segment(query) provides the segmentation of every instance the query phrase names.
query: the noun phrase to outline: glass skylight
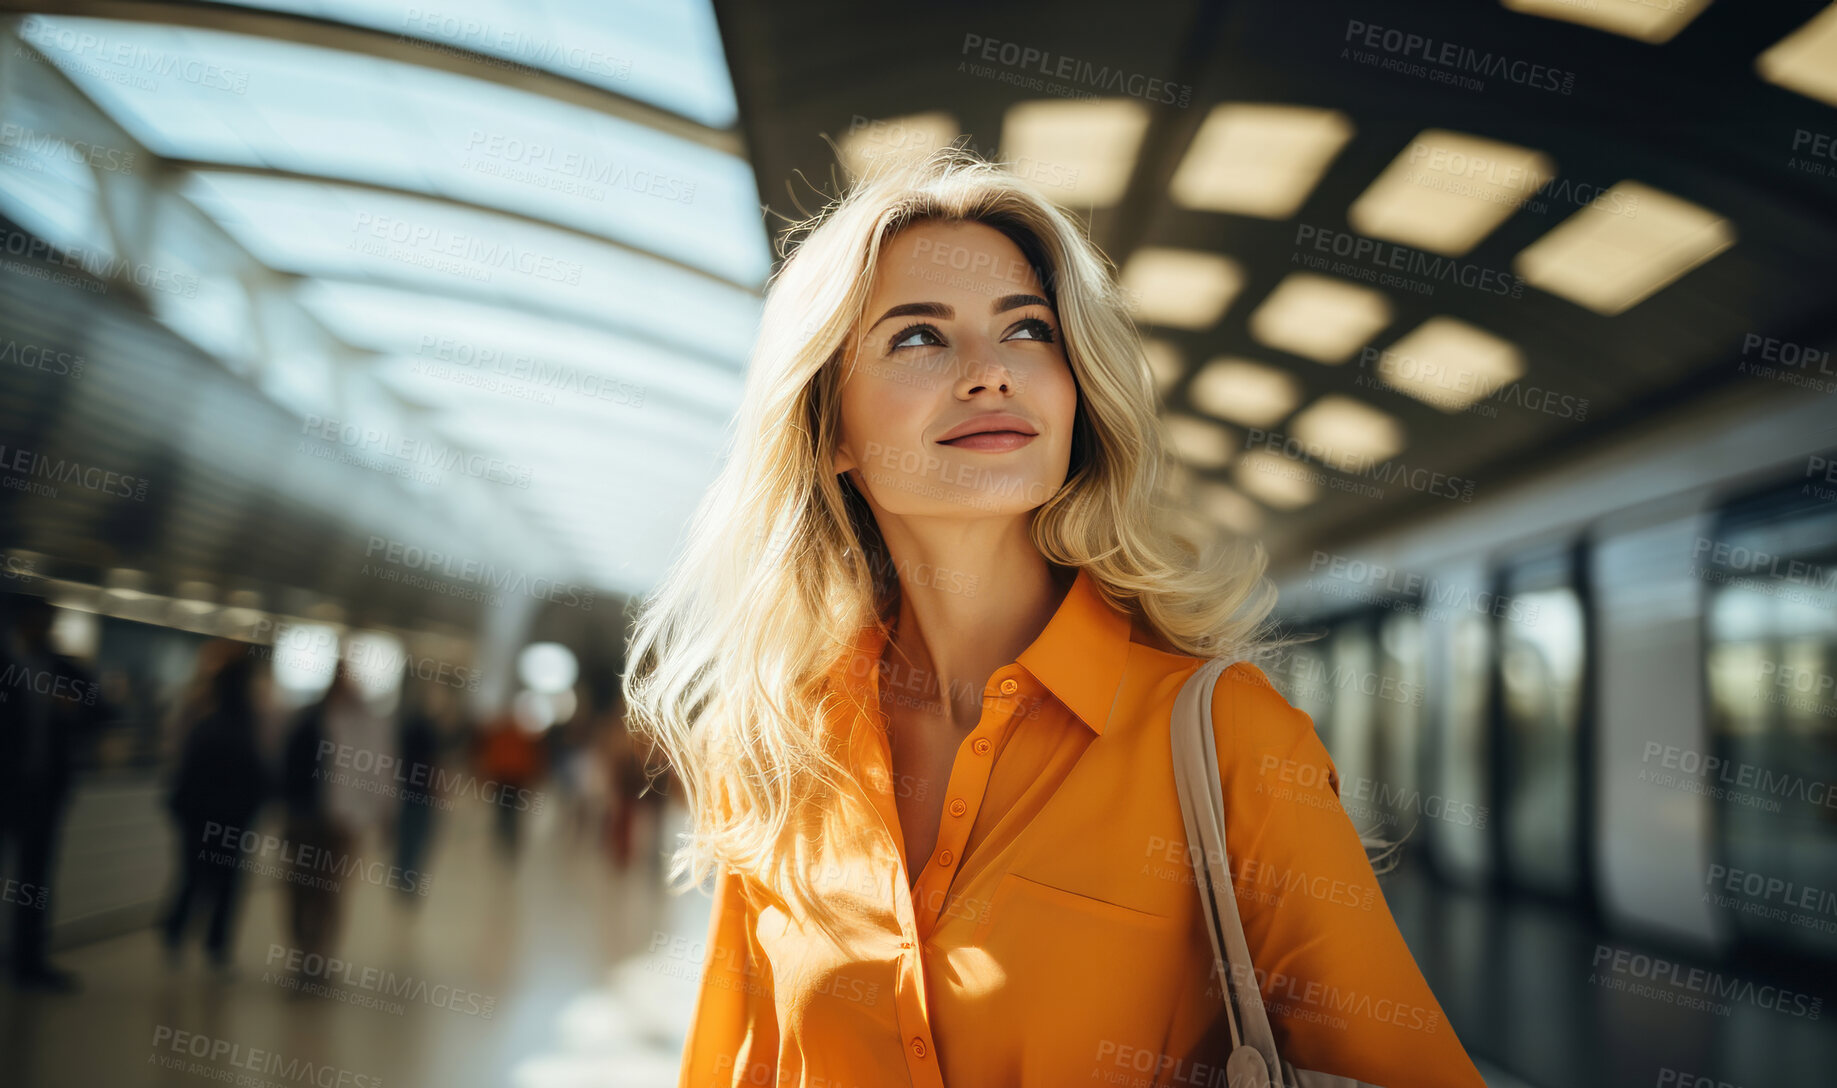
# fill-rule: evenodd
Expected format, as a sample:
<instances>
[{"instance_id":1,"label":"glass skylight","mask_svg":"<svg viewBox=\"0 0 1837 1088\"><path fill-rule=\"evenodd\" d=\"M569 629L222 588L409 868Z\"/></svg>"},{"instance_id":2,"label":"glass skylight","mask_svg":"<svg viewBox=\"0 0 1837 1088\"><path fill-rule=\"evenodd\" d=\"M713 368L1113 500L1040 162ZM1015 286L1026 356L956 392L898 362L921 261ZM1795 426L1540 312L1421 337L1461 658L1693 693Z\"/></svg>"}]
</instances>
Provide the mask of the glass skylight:
<instances>
[{"instance_id":1,"label":"glass skylight","mask_svg":"<svg viewBox=\"0 0 1837 1088\"><path fill-rule=\"evenodd\" d=\"M584 401L619 407L671 401L694 410L707 420L725 421L739 405L743 376L738 367L683 354L654 343L507 308L354 283L316 282L303 285L296 298L343 342L390 358L390 366L432 375L451 384L494 390L505 398L564 406Z\"/></svg>"},{"instance_id":2,"label":"glass skylight","mask_svg":"<svg viewBox=\"0 0 1837 1088\"><path fill-rule=\"evenodd\" d=\"M10 24L17 37L0 114L22 137L0 150L0 209L32 235L108 262L151 262L185 275L185 293L143 292L160 319L299 416L325 412L387 433L502 460L517 472L401 480L400 499L437 502L478 548L597 589L644 592L668 566L699 496L715 475L741 391L771 257L751 166L735 153L733 94L710 5L587 0L457 0L434 8L382 0L258 0L241 5L361 27L333 32L285 18L240 20L242 34L142 22L29 15ZM503 81L448 72L441 49L501 59ZM119 256L98 212L98 171L127 218ZM348 496L314 491L332 479L301 472L288 494L305 505L336 506ZM625 101L570 87L560 100L537 92L562 86L518 69L521 65L610 90ZM177 165L170 190L151 181L165 163ZM360 47L367 29L376 39L378 56Z\"/></svg>"},{"instance_id":3,"label":"glass skylight","mask_svg":"<svg viewBox=\"0 0 1837 1088\"><path fill-rule=\"evenodd\" d=\"M648 3L643 0L441 0L404 3L399 0L240 0L240 6L303 14L426 41L436 47L464 50L543 70L640 99L715 127L729 127L736 118L735 101L713 11L707 3Z\"/></svg>"},{"instance_id":4,"label":"glass skylight","mask_svg":"<svg viewBox=\"0 0 1837 1088\"><path fill-rule=\"evenodd\" d=\"M751 168L735 156L579 105L447 72L337 50L214 31L102 20L33 17L19 33L150 150L169 159L268 169L422 192L554 222L667 256L750 287L761 284L771 263Z\"/></svg>"},{"instance_id":5,"label":"glass skylight","mask_svg":"<svg viewBox=\"0 0 1837 1088\"><path fill-rule=\"evenodd\" d=\"M199 174L182 191L263 262L275 268L313 278L352 279L510 306L677 344L686 351L739 366L750 347L760 306L757 295L658 261L568 232L441 202L334 185L231 174Z\"/></svg>"}]
</instances>

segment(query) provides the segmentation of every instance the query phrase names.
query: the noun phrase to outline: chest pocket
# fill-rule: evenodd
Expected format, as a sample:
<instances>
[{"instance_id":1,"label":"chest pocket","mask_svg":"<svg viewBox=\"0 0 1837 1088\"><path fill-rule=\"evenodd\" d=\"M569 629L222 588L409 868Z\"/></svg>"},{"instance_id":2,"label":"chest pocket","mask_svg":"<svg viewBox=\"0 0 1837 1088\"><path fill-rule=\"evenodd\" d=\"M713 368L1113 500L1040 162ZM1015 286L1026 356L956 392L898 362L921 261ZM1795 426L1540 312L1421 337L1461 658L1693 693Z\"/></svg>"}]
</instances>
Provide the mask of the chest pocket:
<instances>
[{"instance_id":1,"label":"chest pocket","mask_svg":"<svg viewBox=\"0 0 1837 1088\"><path fill-rule=\"evenodd\" d=\"M1015 1025L1014 1038L1027 1084L1084 1084L1110 1068L1103 1064L1103 1046L1154 1046L1164 1038L1188 987L1182 983L1195 961L1191 949L1198 930L1189 934L1186 919L1163 916L1059 888L1010 872L1002 877L991 897L989 917L973 929L970 944L956 955L986 958L990 983L972 1003L971 1014Z\"/></svg>"},{"instance_id":2,"label":"chest pocket","mask_svg":"<svg viewBox=\"0 0 1837 1088\"><path fill-rule=\"evenodd\" d=\"M1182 920L1158 915L1052 886L1011 872L1004 875L991 899L989 918L976 926L971 940L1004 969L1015 992L1035 1001L1076 1000L1076 995L1102 991L1126 1002L1131 994L1148 997L1167 985L1174 966L1184 958L1190 939Z\"/></svg>"},{"instance_id":3,"label":"chest pocket","mask_svg":"<svg viewBox=\"0 0 1837 1088\"><path fill-rule=\"evenodd\" d=\"M1081 928L1087 924L1120 926L1143 935L1162 935L1170 939L1180 934L1178 920L1052 886L1010 871L1002 877L991 900L988 917L980 921L973 934L973 941L980 945L998 928L1025 930L1034 926Z\"/></svg>"}]
</instances>

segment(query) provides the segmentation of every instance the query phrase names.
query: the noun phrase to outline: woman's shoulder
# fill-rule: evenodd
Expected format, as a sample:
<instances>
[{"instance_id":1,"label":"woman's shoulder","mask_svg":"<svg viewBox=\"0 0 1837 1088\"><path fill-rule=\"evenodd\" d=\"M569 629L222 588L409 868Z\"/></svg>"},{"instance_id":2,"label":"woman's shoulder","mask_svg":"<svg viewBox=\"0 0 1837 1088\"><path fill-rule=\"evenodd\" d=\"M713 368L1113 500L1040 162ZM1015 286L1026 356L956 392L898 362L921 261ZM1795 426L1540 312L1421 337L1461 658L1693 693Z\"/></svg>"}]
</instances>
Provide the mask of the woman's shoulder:
<instances>
[{"instance_id":1,"label":"woman's shoulder","mask_svg":"<svg viewBox=\"0 0 1837 1088\"><path fill-rule=\"evenodd\" d=\"M1200 668L1213 659L1187 653L1175 645L1142 616L1130 613L1129 642L1138 649L1130 657L1134 665L1177 677L1182 683ZM1221 673L1215 692L1242 686L1262 689L1282 699L1263 671L1251 660L1237 660Z\"/></svg>"},{"instance_id":2,"label":"woman's shoulder","mask_svg":"<svg viewBox=\"0 0 1837 1088\"><path fill-rule=\"evenodd\" d=\"M1214 685L1212 702L1216 713L1236 708L1254 712L1289 711L1298 713L1277 690L1261 667L1252 660L1234 660L1220 672ZM1174 683L1175 692L1202 668L1218 659L1187 654L1137 636L1132 641L1152 652L1136 654L1136 660L1141 667L1161 673Z\"/></svg>"},{"instance_id":3,"label":"woman's shoulder","mask_svg":"<svg viewBox=\"0 0 1837 1088\"><path fill-rule=\"evenodd\" d=\"M1309 715L1289 702L1255 660L1235 660L1220 671L1211 692L1210 707L1216 761L1228 791L1235 796L1267 796L1273 783L1314 782L1337 794L1338 772ZM1214 658L1193 655L1140 652L1132 656L1132 667L1151 673L1140 677L1138 690L1151 693L1143 707L1144 719L1165 740L1180 689Z\"/></svg>"},{"instance_id":4,"label":"woman's shoulder","mask_svg":"<svg viewBox=\"0 0 1837 1088\"><path fill-rule=\"evenodd\" d=\"M1259 663L1249 660L1235 660L1219 673L1212 690L1210 704L1215 735L1221 750L1235 750L1241 755L1274 751L1289 753L1316 732L1312 718L1295 706L1277 689ZM1213 659L1181 654L1172 677L1182 685Z\"/></svg>"},{"instance_id":5,"label":"woman's shoulder","mask_svg":"<svg viewBox=\"0 0 1837 1088\"><path fill-rule=\"evenodd\" d=\"M1217 677L1210 700L1214 731L1221 755L1235 751L1239 759L1254 759L1272 752L1283 758L1309 742L1319 747L1313 719L1288 701L1256 660L1233 660ZM1215 659L1186 653L1157 643L1139 622L1132 631L1130 669L1136 672L1142 690L1148 692L1155 719L1164 724L1182 687L1204 666Z\"/></svg>"},{"instance_id":6,"label":"woman's shoulder","mask_svg":"<svg viewBox=\"0 0 1837 1088\"><path fill-rule=\"evenodd\" d=\"M1311 716L1293 705L1277 690L1260 667L1250 662L1236 662L1222 673L1213 693L1212 707L1215 736L1221 767L1229 766L1232 777L1241 782L1254 781L1265 793L1299 781L1315 783L1336 795L1340 785L1337 769L1318 734Z\"/></svg>"}]
</instances>

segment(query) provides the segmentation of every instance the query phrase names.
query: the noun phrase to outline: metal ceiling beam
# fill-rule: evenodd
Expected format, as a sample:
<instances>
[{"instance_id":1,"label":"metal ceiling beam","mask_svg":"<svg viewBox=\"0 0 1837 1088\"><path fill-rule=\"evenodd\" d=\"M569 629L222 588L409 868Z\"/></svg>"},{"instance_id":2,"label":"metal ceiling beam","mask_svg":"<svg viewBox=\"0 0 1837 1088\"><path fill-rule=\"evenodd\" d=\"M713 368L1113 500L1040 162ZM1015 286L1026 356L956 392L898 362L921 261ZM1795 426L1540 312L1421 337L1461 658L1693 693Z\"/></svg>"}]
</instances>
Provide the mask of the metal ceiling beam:
<instances>
[{"instance_id":1,"label":"metal ceiling beam","mask_svg":"<svg viewBox=\"0 0 1837 1088\"><path fill-rule=\"evenodd\" d=\"M738 289L754 295L759 294L759 287L708 270L658 252L629 244L596 232L506 208L474 202L427 191L355 179L276 168L190 159L165 159L175 171L198 173L219 173L289 182L321 184L438 204L450 208L487 213L529 225L552 230L603 245L662 264L723 287Z\"/></svg>"},{"instance_id":2,"label":"metal ceiling beam","mask_svg":"<svg viewBox=\"0 0 1837 1088\"><path fill-rule=\"evenodd\" d=\"M573 310L518 299L513 306L520 313L622 337L737 373L744 363L713 354L691 342L670 340L617 323L598 320ZM502 309L507 305L503 297L484 291L468 290L456 279L453 284L438 284L399 277L374 277L354 274L350 269L337 270L277 270L293 279L376 287L437 298L449 299Z\"/></svg>"}]
</instances>

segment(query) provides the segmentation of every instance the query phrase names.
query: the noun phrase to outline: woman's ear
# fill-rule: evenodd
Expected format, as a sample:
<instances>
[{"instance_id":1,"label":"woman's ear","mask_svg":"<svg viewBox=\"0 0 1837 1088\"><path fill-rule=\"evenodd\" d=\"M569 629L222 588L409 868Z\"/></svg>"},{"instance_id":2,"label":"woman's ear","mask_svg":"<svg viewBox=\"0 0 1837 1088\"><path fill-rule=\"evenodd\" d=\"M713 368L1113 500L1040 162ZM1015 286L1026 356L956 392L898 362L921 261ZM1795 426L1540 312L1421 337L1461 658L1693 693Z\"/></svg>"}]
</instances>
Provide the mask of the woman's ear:
<instances>
[{"instance_id":1,"label":"woman's ear","mask_svg":"<svg viewBox=\"0 0 1837 1088\"><path fill-rule=\"evenodd\" d=\"M859 462L848 447L845 434L842 430L840 406L842 388L853 368L855 350L851 345L845 344L836 349L826 364L832 368L841 367L841 377L834 386L833 395L836 400L834 425L837 433L835 449L832 457L833 471L838 475L854 470L859 466Z\"/></svg>"}]
</instances>

